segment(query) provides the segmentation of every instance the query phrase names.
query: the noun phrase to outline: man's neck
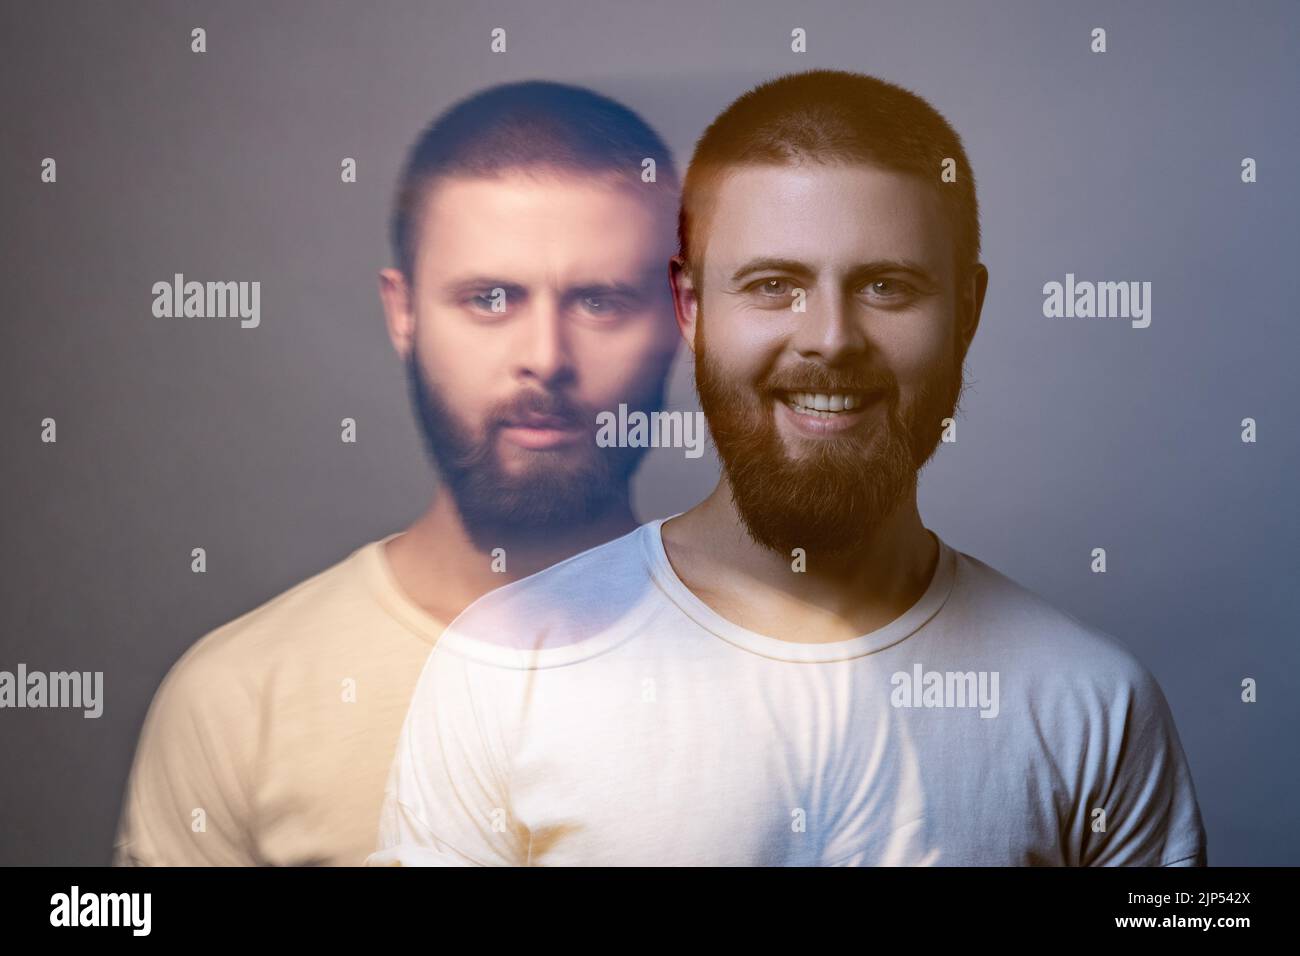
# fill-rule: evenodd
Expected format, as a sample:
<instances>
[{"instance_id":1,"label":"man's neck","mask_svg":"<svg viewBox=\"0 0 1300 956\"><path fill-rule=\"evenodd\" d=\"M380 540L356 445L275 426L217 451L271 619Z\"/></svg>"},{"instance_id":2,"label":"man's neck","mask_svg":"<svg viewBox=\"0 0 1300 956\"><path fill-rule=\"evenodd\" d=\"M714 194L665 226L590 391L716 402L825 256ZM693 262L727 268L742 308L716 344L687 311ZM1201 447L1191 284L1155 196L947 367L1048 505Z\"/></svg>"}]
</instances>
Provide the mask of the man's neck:
<instances>
[{"instance_id":1,"label":"man's neck","mask_svg":"<svg viewBox=\"0 0 1300 956\"><path fill-rule=\"evenodd\" d=\"M876 534L851 555L832 558L818 555L815 540L806 543L803 556L779 554L755 542L746 531L724 479L704 502L662 526L665 550L676 573L694 593L731 622L774 638L800 642L821 642L847 639L882 627L903 614L921 597L931 580L938 560L937 539L922 525L913 493L881 524Z\"/></svg>"},{"instance_id":2,"label":"man's neck","mask_svg":"<svg viewBox=\"0 0 1300 956\"><path fill-rule=\"evenodd\" d=\"M531 575L571 556L632 531L638 525L625 495L597 517L543 537L505 532L490 544L474 543L450 494L439 492L427 510L406 531L386 543L386 556L399 586L408 598L438 619L449 621L480 596L509 582Z\"/></svg>"}]
</instances>

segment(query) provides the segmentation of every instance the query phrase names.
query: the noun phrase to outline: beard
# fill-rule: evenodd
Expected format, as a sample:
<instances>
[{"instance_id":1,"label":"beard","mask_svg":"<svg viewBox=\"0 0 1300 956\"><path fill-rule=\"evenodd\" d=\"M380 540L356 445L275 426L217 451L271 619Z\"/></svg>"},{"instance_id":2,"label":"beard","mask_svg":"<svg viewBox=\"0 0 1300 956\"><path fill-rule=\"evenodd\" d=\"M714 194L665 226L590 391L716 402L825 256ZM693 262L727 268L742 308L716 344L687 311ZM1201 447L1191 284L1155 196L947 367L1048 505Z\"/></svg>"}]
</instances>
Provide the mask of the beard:
<instances>
[{"instance_id":1,"label":"beard","mask_svg":"<svg viewBox=\"0 0 1300 956\"><path fill-rule=\"evenodd\" d=\"M499 432L521 417L529 414L551 416L567 426L594 425L596 415L559 393L530 388L487 410L480 435L458 417L442 392L425 378L413 348L406 364L412 399L428 452L456 506L469 536L480 547L496 546L506 541L545 541L556 534L593 522L627 499L628 483L646 449L634 448L600 448L595 444L594 427L579 446L528 451L527 464L515 471L507 469L499 453ZM649 387L641 402L655 411L662 406L663 380Z\"/></svg>"},{"instance_id":2,"label":"beard","mask_svg":"<svg viewBox=\"0 0 1300 956\"><path fill-rule=\"evenodd\" d=\"M955 342L952 354L925 379L912 402L901 407L897 379L890 373L862 365L835 367L810 362L773 372L758 383L729 380L707 349L703 314L698 317L695 377L697 391L728 483L732 500L752 541L785 556L795 548L833 560L860 553L899 506L914 495L919 473L940 444L942 419L954 416L964 385L963 360ZM798 458L789 455L775 421L775 405L784 391L823 392L836 390L879 392L867 415L884 414L832 438L809 439Z\"/></svg>"}]
</instances>

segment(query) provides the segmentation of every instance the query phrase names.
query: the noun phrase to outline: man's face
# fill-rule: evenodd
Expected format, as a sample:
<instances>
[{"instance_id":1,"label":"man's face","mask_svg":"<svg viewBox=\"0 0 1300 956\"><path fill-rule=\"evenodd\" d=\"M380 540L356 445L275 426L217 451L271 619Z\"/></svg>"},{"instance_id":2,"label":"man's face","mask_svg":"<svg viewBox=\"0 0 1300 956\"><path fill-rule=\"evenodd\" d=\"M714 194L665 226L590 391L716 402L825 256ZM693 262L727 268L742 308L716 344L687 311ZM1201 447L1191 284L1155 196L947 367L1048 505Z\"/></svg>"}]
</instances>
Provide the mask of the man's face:
<instances>
[{"instance_id":1,"label":"man's face","mask_svg":"<svg viewBox=\"0 0 1300 956\"><path fill-rule=\"evenodd\" d=\"M590 520L623 495L642 450L596 447L596 413L624 404L651 411L661 407L664 379L677 346L664 263L671 254L672 222L649 201L593 177L537 176L519 172L495 178L448 178L434 185L423 210L414 288L415 335L407 366L417 410L432 453L472 535L489 538L499 531L540 535Z\"/></svg>"},{"instance_id":2,"label":"man's face","mask_svg":"<svg viewBox=\"0 0 1300 956\"><path fill-rule=\"evenodd\" d=\"M953 415L962 387L962 362L966 347L956 323L957 292L951 229L933 187L914 177L865 165L743 166L723 180L699 243L703 264L703 295L695 299L695 321L681 323L695 349L697 388L740 515L754 540L785 555L798 546L824 556L851 555L869 541L882 522L915 492L917 473L937 448L944 418Z\"/></svg>"}]
</instances>

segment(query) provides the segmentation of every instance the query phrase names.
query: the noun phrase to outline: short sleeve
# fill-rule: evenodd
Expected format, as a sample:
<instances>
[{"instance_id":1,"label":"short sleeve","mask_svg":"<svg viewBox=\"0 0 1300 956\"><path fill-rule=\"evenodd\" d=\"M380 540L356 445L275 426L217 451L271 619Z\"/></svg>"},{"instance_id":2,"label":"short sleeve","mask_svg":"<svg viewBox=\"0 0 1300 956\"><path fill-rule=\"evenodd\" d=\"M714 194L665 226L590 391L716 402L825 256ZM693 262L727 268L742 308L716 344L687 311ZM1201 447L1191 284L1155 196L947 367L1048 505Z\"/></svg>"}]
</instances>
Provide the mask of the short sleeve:
<instances>
[{"instance_id":1,"label":"short sleeve","mask_svg":"<svg viewBox=\"0 0 1300 956\"><path fill-rule=\"evenodd\" d=\"M259 863L248 825L252 818L251 779L256 757L257 705L244 674L221 666L191 651L172 668L157 692L146 717L126 789L111 862L118 866L239 866Z\"/></svg>"},{"instance_id":2,"label":"short sleeve","mask_svg":"<svg viewBox=\"0 0 1300 956\"><path fill-rule=\"evenodd\" d=\"M528 858L528 832L513 817L509 789L509 750L503 715L513 681L508 672L465 659L445 649L446 634L425 664L400 735L388 780L380 818L378 850L367 859L367 865L526 865Z\"/></svg>"},{"instance_id":3,"label":"short sleeve","mask_svg":"<svg viewBox=\"0 0 1300 956\"><path fill-rule=\"evenodd\" d=\"M1084 818L1088 829L1082 864L1093 866L1206 866L1206 838L1191 773L1167 700L1153 675L1137 664L1114 705L1107 737L1105 771ZM1104 810L1104 832L1093 832L1097 806Z\"/></svg>"}]
</instances>

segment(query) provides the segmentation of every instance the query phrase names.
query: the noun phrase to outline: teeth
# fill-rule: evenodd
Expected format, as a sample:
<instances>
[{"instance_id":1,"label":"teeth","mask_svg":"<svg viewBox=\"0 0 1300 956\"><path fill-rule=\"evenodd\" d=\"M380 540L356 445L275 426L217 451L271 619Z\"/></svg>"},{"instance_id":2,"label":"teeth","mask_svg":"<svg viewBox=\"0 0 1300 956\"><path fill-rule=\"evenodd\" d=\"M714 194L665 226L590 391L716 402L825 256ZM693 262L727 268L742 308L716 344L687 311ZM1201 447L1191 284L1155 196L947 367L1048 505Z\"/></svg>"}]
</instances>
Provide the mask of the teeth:
<instances>
[{"instance_id":1,"label":"teeth","mask_svg":"<svg viewBox=\"0 0 1300 956\"><path fill-rule=\"evenodd\" d=\"M804 413L813 412L832 414L854 410L862 405L862 400L856 396L842 393L833 394L827 393L790 393L789 402L796 410Z\"/></svg>"}]
</instances>

